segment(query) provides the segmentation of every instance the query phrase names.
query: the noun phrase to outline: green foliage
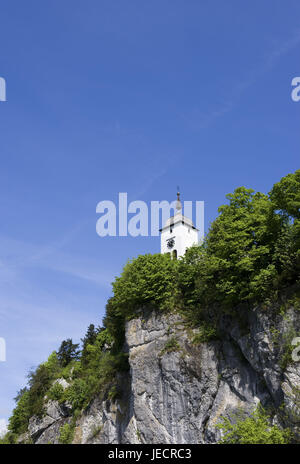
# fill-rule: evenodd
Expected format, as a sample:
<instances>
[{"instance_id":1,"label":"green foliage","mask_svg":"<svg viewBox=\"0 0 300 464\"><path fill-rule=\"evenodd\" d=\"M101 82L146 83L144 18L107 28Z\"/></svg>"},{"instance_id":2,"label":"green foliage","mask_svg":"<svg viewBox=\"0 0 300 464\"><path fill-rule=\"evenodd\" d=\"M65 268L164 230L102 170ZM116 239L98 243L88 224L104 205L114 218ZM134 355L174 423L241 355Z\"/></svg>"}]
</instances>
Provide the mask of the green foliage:
<instances>
[{"instance_id":1,"label":"green foliage","mask_svg":"<svg viewBox=\"0 0 300 464\"><path fill-rule=\"evenodd\" d=\"M56 351L53 351L48 358L48 359L44 364L43 362L44 367L45 367L51 372L53 376L56 376L60 371L61 370L58 357Z\"/></svg>"},{"instance_id":2,"label":"green foliage","mask_svg":"<svg viewBox=\"0 0 300 464\"><path fill-rule=\"evenodd\" d=\"M66 366L60 370L60 374L57 377L63 377L65 380L70 381L72 378L76 378L79 374L79 373L82 369L82 365L81 360L73 360Z\"/></svg>"},{"instance_id":3,"label":"green foliage","mask_svg":"<svg viewBox=\"0 0 300 464\"><path fill-rule=\"evenodd\" d=\"M34 415L41 417L44 413L45 398L62 402L69 401L72 405L74 417L81 412L97 394L109 391L112 399L116 399L121 392L121 388L116 384L116 373L127 371L129 367L127 354L117 350L112 351L113 339L107 328L98 329L95 337L90 325L84 340L85 344L84 356L79 358L78 344L73 344L71 339L63 342L58 352L54 352L49 356L48 360L29 373L28 378L28 387L20 391L15 399L17 404L9 421L9 433L5 440L10 442L22 433L27 431L29 418ZM62 430L62 442L67 442L71 429L67 424ZM55 380L61 377L66 378L71 384L66 390Z\"/></svg>"},{"instance_id":4,"label":"green foliage","mask_svg":"<svg viewBox=\"0 0 300 464\"><path fill-rule=\"evenodd\" d=\"M274 270L269 261L274 247L274 239L279 234L281 219L274 214L268 197L260 193L255 193L250 189L240 187L232 194L226 195L230 203L219 208L219 216L212 225L208 234L206 242L206 253L204 264L199 270L199 277L202 281L202 285L199 285L199 298L206 300L208 304L214 301L220 301L222 305L233 306L243 301L258 297L262 297L270 291L270 283L274 277Z\"/></svg>"},{"instance_id":5,"label":"green foliage","mask_svg":"<svg viewBox=\"0 0 300 464\"><path fill-rule=\"evenodd\" d=\"M64 389L63 389L62 385L56 382L50 389L47 394L47 397L52 400L57 401L61 401L63 397L64 393Z\"/></svg>"},{"instance_id":6,"label":"green foliage","mask_svg":"<svg viewBox=\"0 0 300 464\"><path fill-rule=\"evenodd\" d=\"M206 342L207 342L218 339L218 333L216 328L210 324L206 322L203 322L199 328L197 333L194 336L192 340L193 345L194 344L200 344Z\"/></svg>"},{"instance_id":7,"label":"green foliage","mask_svg":"<svg viewBox=\"0 0 300 464\"><path fill-rule=\"evenodd\" d=\"M212 224L202 247L194 247L188 250L183 260L179 262L178 278L180 291L185 307L193 309L199 307L205 308L218 304L223 307L233 308L243 302L257 303L277 298L279 291L296 283L299 276L299 248L298 244L299 232L297 228L298 215L297 211L299 194L299 171L295 174L287 176L290 184L296 175L297 181L293 181L293 187L288 204L284 204L284 194L288 189L280 191L280 200L277 186L268 196L243 187L237 188L233 194L226 195L230 203L219 208L219 216ZM284 183L286 178L283 178L279 184ZM278 211L279 206L286 212ZM294 215L292 219L290 214Z\"/></svg>"},{"instance_id":8,"label":"green foliage","mask_svg":"<svg viewBox=\"0 0 300 464\"><path fill-rule=\"evenodd\" d=\"M15 444L17 439L17 435L11 432L7 432L4 437L0 438L0 445L3 444Z\"/></svg>"},{"instance_id":9,"label":"green foliage","mask_svg":"<svg viewBox=\"0 0 300 464\"><path fill-rule=\"evenodd\" d=\"M126 265L121 276L114 281L113 286L114 295L113 300L117 307L121 309L130 316L133 311L148 304L152 304L161 309L169 308L174 306L176 302L174 292L174 284L176 277L176 272L177 264L176 260L171 260L168 255L157 254L153 255L148 255L140 256L133 260Z\"/></svg>"},{"instance_id":10,"label":"green foliage","mask_svg":"<svg viewBox=\"0 0 300 464\"><path fill-rule=\"evenodd\" d=\"M110 305L111 310L115 312L115 315L121 315L129 318L134 315L136 310L148 305L154 305L160 309L164 309L174 307L176 300L176 284L174 291L174 286L176 275L177 261L170 259L168 255L157 254L153 255L142 255L135 259L127 263L120 277L117 277L113 285L114 296L111 300ZM108 326L109 321L107 317L105 326Z\"/></svg>"},{"instance_id":11,"label":"green foliage","mask_svg":"<svg viewBox=\"0 0 300 464\"><path fill-rule=\"evenodd\" d=\"M276 209L280 210L282 214L295 219L300 219L300 170L298 170L293 173L289 174L283 178L279 182L274 185L270 193L270 197L273 204Z\"/></svg>"},{"instance_id":12,"label":"green foliage","mask_svg":"<svg viewBox=\"0 0 300 464\"><path fill-rule=\"evenodd\" d=\"M175 337L171 337L166 343L164 347L159 354L159 356L163 356L164 354L176 351L178 351L181 349L180 345Z\"/></svg>"},{"instance_id":13,"label":"green foliage","mask_svg":"<svg viewBox=\"0 0 300 464\"><path fill-rule=\"evenodd\" d=\"M116 373L129 370L128 359L128 354L120 352L103 351L104 345L111 343L112 338L107 330L101 330L97 336L94 345L86 345L86 352L83 365L81 363L81 368L76 370L73 374L73 380L71 385L65 391L63 397L63 401L68 401L72 404L73 410L81 410L86 407L96 394L103 393L110 387L110 391L115 391L113 390L116 380Z\"/></svg>"},{"instance_id":14,"label":"green foliage","mask_svg":"<svg viewBox=\"0 0 300 464\"><path fill-rule=\"evenodd\" d=\"M108 399L114 402L120 397L120 392L117 386L118 385L113 385L109 391L108 394Z\"/></svg>"},{"instance_id":15,"label":"green foliage","mask_svg":"<svg viewBox=\"0 0 300 464\"><path fill-rule=\"evenodd\" d=\"M87 352L87 347L94 344L96 340L99 330L104 330L102 329L95 329L95 328L94 324L90 324L88 328L84 338L80 340L82 341L82 347L81 360L82 364L84 364L86 360Z\"/></svg>"},{"instance_id":16,"label":"green foliage","mask_svg":"<svg viewBox=\"0 0 300 464\"><path fill-rule=\"evenodd\" d=\"M111 336L113 337L115 349L120 350L124 342L125 321L137 315L137 311L144 307L149 307L154 306L161 310L173 309L177 304L179 295L176 284L178 261L170 259L168 255L157 254L153 255L147 254L134 259L126 264L120 277L117 277L113 285L114 296L108 301L106 309L106 315L104 319L104 324Z\"/></svg>"},{"instance_id":17,"label":"green foliage","mask_svg":"<svg viewBox=\"0 0 300 464\"><path fill-rule=\"evenodd\" d=\"M97 346L99 350L103 350L105 347L111 348L113 343L113 338L109 331L108 330L103 328L98 334L95 341L95 345Z\"/></svg>"},{"instance_id":18,"label":"green foliage","mask_svg":"<svg viewBox=\"0 0 300 464\"><path fill-rule=\"evenodd\" d=\"M29 418L34 415L41 417L44 412L44 398L56 377L58 375L59 367L55 351L49 357L47 361L39 366L28 374L28 386L20 391L15 399L17 404L9 420L8 430L12 433L18 435L26 431L27 430Z\"/></svg>"},{"instance_id":19,"label":"green foliage","mask_svg":"<svg viewBox=\"0 0 300 464\"><path fill-rule=\"evenodd\" d=\"M64 400L69 402L72 404L73 410L77 409L81 410L85 404L89 401L90 396L90 392L93 387L92 383L89 385L84 379L78 378L80 379L75 379L71 386L66 389L64 393Z\"/></svg>"},{"instance_id":20,"label":"green foliage","mask_svg":"<svg viewBox=\"0 0 300 464\"><path fill-rule=\"evenodd\" d=\"M78 348L80 344L73 344L72 339L67 339L62 342L60 347L57 353L57 358L60 366L63 367L67 366L72 360L75 360L79 359L80 351Z\"/></svg>"},{"instance_id":21,"label":"green foliage","mask_svg":"<svg viewBox=\"0 0 300 464\"><path fill-rule=\"evenodd\" d=\"M109 333L113 339L114 347L117 350L121 350L125 340L125 315L121 308L118 308L116 301L112 298L110 298L107 303L105 317L103 321L106 328Z\"/></svg>"},{"instance_id":22,"label":"green foliage","mask_svg":"<svg viewBox=\"0 0 300 464\"><path fill-rule=\"evenodd\" d=\"M95 328L94 324L90 324L88 328L84 338L80 341L82 341L83 351L85 350L86 346L90 344L94 344L97 336L98 331Z\"/></svg>"},{"instance_id":23,"label":"green foliage","mask_svg":"<svg viewBox=\"0 0 300 464\"><path fill-rule=\"evenodd\" d=\"M29 404L29 415L36 415L40 417L44 414L44 398L53 380L53 376L51 370L42 364L43 365L38 366L36 370L29 373L29 382L28 380L29 390L28 400Z\"/></svg>"},{"instance_id":24,"label":"green foliage","mask_svg":"<svg viewBox=\"0 0 300 464\"><path fill-rule=\"evenodd\" d=\"M29 417L30 417L30 395L29 391L26 391L19 397L17 405L9 419L9 423L8 427L9 431L15 434L19 434L23 433L27 430Z\"/></svg>"},{"instance_id":25,"label":"green foliage","mask_svg":"<svg viewBox=\"0 0 300 464\"><path fill-rule=\"evenodd\" d=\"M272 261L276 269L277 273L278 286L290 285L296 282L299 277L299 240L297 236L297 231L294 224L284 223L282 227L281 232L275 244L272 259Z\"/></svg>"},{"instance_id":26,"label":"green foliage","mask_svg":"<svg viewBox=\"0 0 300 464\"><path fill-rule=\"evenodd\" d=\"M177 286L178 284L179 293L181 298L184 303L184 309L193 309L187 316L192 320L194 316L194 310L199 304L199 293L200 289L203 284L203 279L200 279L200 275L202 274L207 262L206 243L201 246L191 246L186 252L184 258L178 261Z\"/></svg>"},{"instance_id":27,"label":"green foliage","mask_svg":"<svg viewBox=\"0 0 300 464\"><path fill-rule=\"evenodd\" d=\"M271 425L270 418L264 410L260 406L248 417L242 412L234 417L235 423L232 423L229 418L222 418L222 422L216 426L224 433L224 436L219 443L226 444L287 444L291 441L292 437L290 430L286 429L282 430L276 425Z\"/></svg>"},{"instance_id":28,"label":"green foliage","mask_svg":"<svg viewBox=\"0 0 300 464\"><path fill-rule=\"evenodd\" d=\"M300 185L300 170L298 170L293 173L287 175L274 185L269 195L273 207L285 220L289 225L288 233L285 242L285 248L281 247L278 254L282 261L283 266L288 268L290 272L292 268L295 272L293 273L299 276L300 264L299 266L300 256ZM287 258L286 266L284 263L286 259ZM286 251L280 254L280 251Z\"/></svg>"},{"instance_id":29,"label":"green foliage","mask_svg":"<svg viewBox=\"0 0 300 464\"><path fill-rule=\"evenodd\" d=\"M136 435L139 441L142 443L142 439L140 431L137 429L136 431Z\"/></svg>"},{"instance_id":30,"label":"green foliage","mask_svg":"<svg viewBox=\"0 0 300 464\"><path fill-rule=\"evenodd\" d=\"M74 436L75 428L75 424L71 424L65 423L60 429L59 443L62 444L71 444L73 440Z\"/></svg>"}]
</instances>

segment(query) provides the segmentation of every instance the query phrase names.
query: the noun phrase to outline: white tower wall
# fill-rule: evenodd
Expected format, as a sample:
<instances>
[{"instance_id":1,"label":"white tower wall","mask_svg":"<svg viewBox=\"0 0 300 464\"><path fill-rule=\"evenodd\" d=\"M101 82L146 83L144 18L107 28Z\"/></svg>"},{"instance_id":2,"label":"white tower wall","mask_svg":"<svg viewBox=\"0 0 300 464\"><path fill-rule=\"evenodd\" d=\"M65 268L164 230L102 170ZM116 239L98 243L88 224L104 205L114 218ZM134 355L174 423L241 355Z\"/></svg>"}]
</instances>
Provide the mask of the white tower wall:
<instances>
[{"instance_id":1,"label":"white tower wall","mask_svg":"<svg viewBox=\"0 0 300 464\"><path fill-rule=\"evenodd\" d=\"M193 226L190 220L186 218L179 213L179 214L168 220L165 226L161 231L161 253L172 253L175 249L178 257L184 256L187 249L192 246L198 244L199 240L198 235L198 231ZM167 245L171 240L173 245L171 248Z\"/></svg>"}]
</instances>

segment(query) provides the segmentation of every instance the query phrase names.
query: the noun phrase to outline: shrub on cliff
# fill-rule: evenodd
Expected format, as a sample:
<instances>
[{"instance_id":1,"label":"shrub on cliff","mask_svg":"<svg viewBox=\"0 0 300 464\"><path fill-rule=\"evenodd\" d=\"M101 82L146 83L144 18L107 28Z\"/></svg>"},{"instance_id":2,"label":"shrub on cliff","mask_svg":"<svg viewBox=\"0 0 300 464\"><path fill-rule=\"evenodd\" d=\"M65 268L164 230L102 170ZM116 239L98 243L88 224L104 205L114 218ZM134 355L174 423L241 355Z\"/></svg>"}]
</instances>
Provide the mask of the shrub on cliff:
<instances>
[{"instance_id":1,"label":"shrub on cliff","mask_svg":"<svg viewBox=\"0 0 300 464\"><path fill-rule=\"evenodd\" d=\"M66 423L60 428L59 435L59 443L62 444L71 444L73 440L75 432L75 425Z\"/></svg>"},{"instance_id":2,"label":"shrub on cliff","mask_svg":"<svg viewBox=\"0 0 300 464\"><path fill-rule=\"evenodd\" d=\"M174 308L178 302L179 294L177 283L177 275L178 261L170 259L169 255L155 254L153 255L148 254L139 256L126 264L120 277L116 278L113 284L113 296L108 302L106 309L106 315L104 319L104 324L113 337L117 346L121 347L124 340L124 328L125 320L137 315L137 311L142 307L148 306L152 306L158 309L163 310Z\"/></svg>"},{"instance_id":3,"label":"shrub on cliff","mask_svg":"<svg viewBox=\"0 0 300 464\"><path fill-rule=\"evenodd\" d=\"M236 415L235 419L235 423L232 423L229 418L222 418L222 421L217 426L224 434L223 438L221 439L219 443L224 444L287 444L291 441L292 437L291 431L288 429L281 429L276 425L271 425L270 417L268 415L260 406L248 417L242 413Z\"/></svg>"},{"instance_id":4,"label":"shrub on cliff","mask_svg":"<svg viewBox=\"0 0 300 464\"><path fill-rule=\"evenodd\" d=\"M168 255L156 254L152 255L146 254L128 262L124 268L121 276L116 278L115 282L112 284L114 293L113 304L130 317L133 311L148 304L152 304L161 309L167 308L176 304L176 278L177 260L171 260Z\"/></svg>"},{"instance_id":5,"label":"shrub on cliff","mask_svg":"<svg viewBox=\"0 0 300 464\"><path fill-rule=\"evenodd\" d=\"M12 415L9 420L9 424L8 428L10 432L16 434L20 434L26 432L28 425L29 418L31 413L30 402L29 398L30 394L28 390L24 390L17 400L17 406L13 411Z\"/></svg>"},{"instance_id":6,"label":"shrub on cliff","mask_svg":"<svg viewBox=\"0 0 300 464\"><path fill-rule=\"evenodd\" d=\"M39 366L28 374L28 387L21 390L15 399L17 404L9 420L8 430L13 434L19 435L27 430L29 418L34 415L42 416L44 411L44 398L51 386L53 382L58 376L60 369L55 351L49 357L47 361Z\"/></svg>"}]
</instances>

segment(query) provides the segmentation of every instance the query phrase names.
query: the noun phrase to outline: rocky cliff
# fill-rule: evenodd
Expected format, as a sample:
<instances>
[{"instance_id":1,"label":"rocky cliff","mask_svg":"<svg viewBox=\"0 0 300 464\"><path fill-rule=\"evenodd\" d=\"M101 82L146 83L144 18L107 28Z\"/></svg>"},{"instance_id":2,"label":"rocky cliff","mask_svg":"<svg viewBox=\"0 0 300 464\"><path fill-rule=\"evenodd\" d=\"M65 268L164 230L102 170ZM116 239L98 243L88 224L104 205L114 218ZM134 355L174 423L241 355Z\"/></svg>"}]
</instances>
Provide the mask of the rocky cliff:
<instances>
[{"instance_id":1,"label":"rocky cliff","mask_svg":"<svg viewBox=\"0 0 300 464\"><path fill-rule=\"evenodd\" d=\"M115 401L96 397L84 412L76 419L73 443L174 443L216 443L220 438L221 431L215 427L222 417L233 417L236 412L243 410L249 414L259 403L275 411L274 422L291 428L298 435L300 428L300 362L291 361L291 339L300 333L300 311L292 306L282 315L278 310L271 312L257 307L248 312L244 320L228 315L223 316L219 322L219 338L210 342L195 343L196 329L187 328L181 316L175 313L165 314L152 310L142 310L140 316L126 323L126 348L129 354L130 372L120 374L118 381L122 389L122 396ZM46 415L40 419L34 416L30 420L28 434L19 439L24 441L29 435L34 443L59 443L59 431L63 425L72 421L71 411L67 404L51 401L46 404Z\"/></svg>"}]
</instances>

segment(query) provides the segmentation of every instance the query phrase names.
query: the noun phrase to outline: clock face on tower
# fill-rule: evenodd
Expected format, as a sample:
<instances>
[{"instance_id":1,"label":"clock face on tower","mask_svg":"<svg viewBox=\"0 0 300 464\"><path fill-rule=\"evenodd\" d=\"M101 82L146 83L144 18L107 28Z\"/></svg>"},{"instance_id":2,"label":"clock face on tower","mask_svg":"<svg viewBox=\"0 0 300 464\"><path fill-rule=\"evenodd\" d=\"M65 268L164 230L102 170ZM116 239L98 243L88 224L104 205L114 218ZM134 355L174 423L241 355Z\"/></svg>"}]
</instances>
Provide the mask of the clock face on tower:
<instances>
[{"instance_id":1,"label":"clock face on tower","mask_svg":"<svg viewBox=\"0 0 300 464\"><path fill-rule=\"evenodd\" d=\"M172 237L171 239L167 240L167 247L170 249L174 247L175 241Z\"/></svg>"}]
</instances>

